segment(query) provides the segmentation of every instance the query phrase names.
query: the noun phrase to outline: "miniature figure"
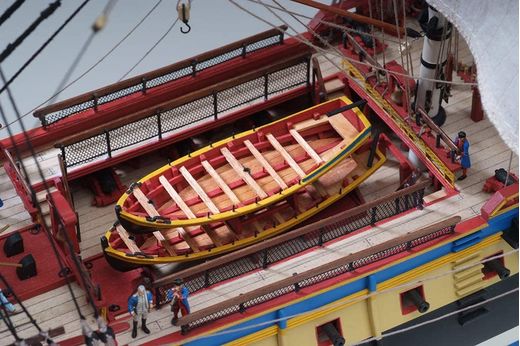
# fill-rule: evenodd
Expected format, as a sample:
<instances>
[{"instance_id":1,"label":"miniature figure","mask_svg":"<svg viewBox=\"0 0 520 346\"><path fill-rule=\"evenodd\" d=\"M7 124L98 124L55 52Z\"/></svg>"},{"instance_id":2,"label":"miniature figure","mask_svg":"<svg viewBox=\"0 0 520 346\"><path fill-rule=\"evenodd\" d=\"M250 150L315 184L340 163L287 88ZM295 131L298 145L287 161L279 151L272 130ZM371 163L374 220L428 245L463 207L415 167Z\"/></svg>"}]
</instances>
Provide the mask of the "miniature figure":
<instances>
[{"instance_id":1,"label":"miniature figure","mask_svg":"<svg viewBox=\"0 0 520 346\"><path fill-rule=\"evenodd\" d=\"M177 279L174 281L174 285L167 293L167 297L171 302L171 310L173 313L173 317L171 322L174 326L177 322L179 309L180 310L182 317L190 313L190 309L188 301L188 297L189 293L188 289L183 285L182 279Z\"/></svg>"},{"instance_id":2,"label":"miniature figure","mask_svg":"<svg viewBox=\"0 0 520 346\"><path fill-rule=\"evenodd\" d=\"M12 313L16 312L16 310L15 306L11 303L9 301L5 296L0 288L0 303L7 312L8 313Z\"/></svg>"},{"instance_id":3,"label":"miniature figure","mask_svg":"<svg viewBox=\"0 0 520 346\"><path fill-rule=\"evenodd\" d=\"M469 148L470 144L466 137L466 133L464 131L460 131L457 137L454 142L458 149L456 158L460 163L462 168L463 174L457 180L464 180L467 176L467 169L471 167L469 152Z\"/></svg>"},{"instance_id":4,"label":"miniature figure","mask_svg":"<svg viewBox=\"0 0 520 346\"><path fill-rule=\"evenodd\" d=\"M136 293L131 296L128 301L128 310L133 318L133 323L132 338L136 338L137 334L137 327L139 318L141 318L142 325L141 328L148 335L150 332L146 325L146 320L151 308L153 301L153 297L151 292L147 291L143 285L139 285Z\"/></svg>"}]
</instances>

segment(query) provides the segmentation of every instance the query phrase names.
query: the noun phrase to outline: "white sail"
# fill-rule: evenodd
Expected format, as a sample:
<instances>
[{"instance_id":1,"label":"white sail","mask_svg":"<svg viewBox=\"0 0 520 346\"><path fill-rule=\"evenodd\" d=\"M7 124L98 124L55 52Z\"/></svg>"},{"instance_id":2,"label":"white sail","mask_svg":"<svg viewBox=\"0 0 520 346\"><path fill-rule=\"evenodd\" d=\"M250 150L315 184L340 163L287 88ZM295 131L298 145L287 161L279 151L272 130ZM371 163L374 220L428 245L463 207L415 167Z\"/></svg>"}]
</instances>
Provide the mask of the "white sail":
<instances>
[{"instance_id":1,"label":"white sail","mask_svg":"<svg viewBox=\"0 0 520 346\"><path fill-rule=\"evenodd\" d=\"M518 52L519 48L518 37L518 0L428 0L428 3L434 7L446 17L458 30L467 43L474 57L477 68L477 79L481 95L482 104L487 116L497 129L506 144L517 154L519 153L519 95L518 82L519 70L518 65L519 61Z\"/></svg>"}]
</instances>

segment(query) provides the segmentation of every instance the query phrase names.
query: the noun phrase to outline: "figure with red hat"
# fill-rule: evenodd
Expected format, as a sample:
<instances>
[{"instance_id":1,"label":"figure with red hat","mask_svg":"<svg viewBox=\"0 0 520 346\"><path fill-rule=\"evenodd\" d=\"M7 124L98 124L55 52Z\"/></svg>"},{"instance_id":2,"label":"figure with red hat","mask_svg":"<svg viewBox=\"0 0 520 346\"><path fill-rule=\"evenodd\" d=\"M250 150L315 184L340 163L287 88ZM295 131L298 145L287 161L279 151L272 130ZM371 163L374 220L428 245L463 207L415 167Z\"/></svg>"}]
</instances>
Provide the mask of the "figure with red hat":
<instances>
[{"instance_id":1,"label":"figure with red hat","mask_svg":"<svg viewBox=\"0 0 520 346\"><path fill-rule=\"evenodd\" d=\"M171 301L171 310L173 313L173 317L171 321L174 326L177 323L179 310L182 316L184 316L190 313L190 309L188 301L189 291L184 285L182 279L176 279L173 283L173 287L167 291L167 299Z\"/></svg>"}]
</instances>

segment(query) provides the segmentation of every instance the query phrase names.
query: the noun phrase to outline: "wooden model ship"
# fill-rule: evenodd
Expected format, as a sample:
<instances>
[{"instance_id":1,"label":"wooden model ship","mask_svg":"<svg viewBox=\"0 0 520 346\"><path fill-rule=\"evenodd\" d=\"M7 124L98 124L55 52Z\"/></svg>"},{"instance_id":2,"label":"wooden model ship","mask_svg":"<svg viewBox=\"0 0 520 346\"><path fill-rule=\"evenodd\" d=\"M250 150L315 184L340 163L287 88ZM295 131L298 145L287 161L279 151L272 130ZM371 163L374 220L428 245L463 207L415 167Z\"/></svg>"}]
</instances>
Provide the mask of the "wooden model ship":
<instances>
[{"instance_id":1,"label":"wooden model ship","mask_svg":"<svg viewBox=\"0 0 520 346\"><path fill-rule=\"evenodd\" d=\"M103 246L111 264L119 261L140 264L153 264L192 260L231 251L283 232L322 210L350 192L384 163L385 156L377 150L372 166L368 167L368 150L366 145L370 134L370 123L358 108L363 102L353 104L345 96L309 109L264 126L221 141L162 167L134 184L119 200L117 209L119 221L106 235Z\"/></svg>"}]
</instances>

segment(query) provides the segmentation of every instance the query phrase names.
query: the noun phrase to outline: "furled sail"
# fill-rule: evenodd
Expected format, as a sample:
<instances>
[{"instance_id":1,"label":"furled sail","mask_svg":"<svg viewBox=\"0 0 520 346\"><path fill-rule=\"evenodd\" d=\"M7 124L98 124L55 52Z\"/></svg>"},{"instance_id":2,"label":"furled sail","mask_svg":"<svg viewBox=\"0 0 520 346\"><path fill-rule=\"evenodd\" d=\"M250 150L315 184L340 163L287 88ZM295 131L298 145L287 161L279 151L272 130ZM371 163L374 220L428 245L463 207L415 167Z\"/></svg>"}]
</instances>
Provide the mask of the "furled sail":
<instances>
[{"instance_id":1,"label":"furled sail","mask_svg":"<svg viewBox=\"0 0 520 346\"><path fill-rule=\"evenodd\" d=\"M491 1L487 0L428 0L428 3L440 12L455 26L466 41L474 57L477 68L477 79L481 95L482 104L487 116L494 125L507 145L518 154L519 150L519 99L518 78L519 74L518 9L518 0Z\"/></svg>"}]
</instances>

